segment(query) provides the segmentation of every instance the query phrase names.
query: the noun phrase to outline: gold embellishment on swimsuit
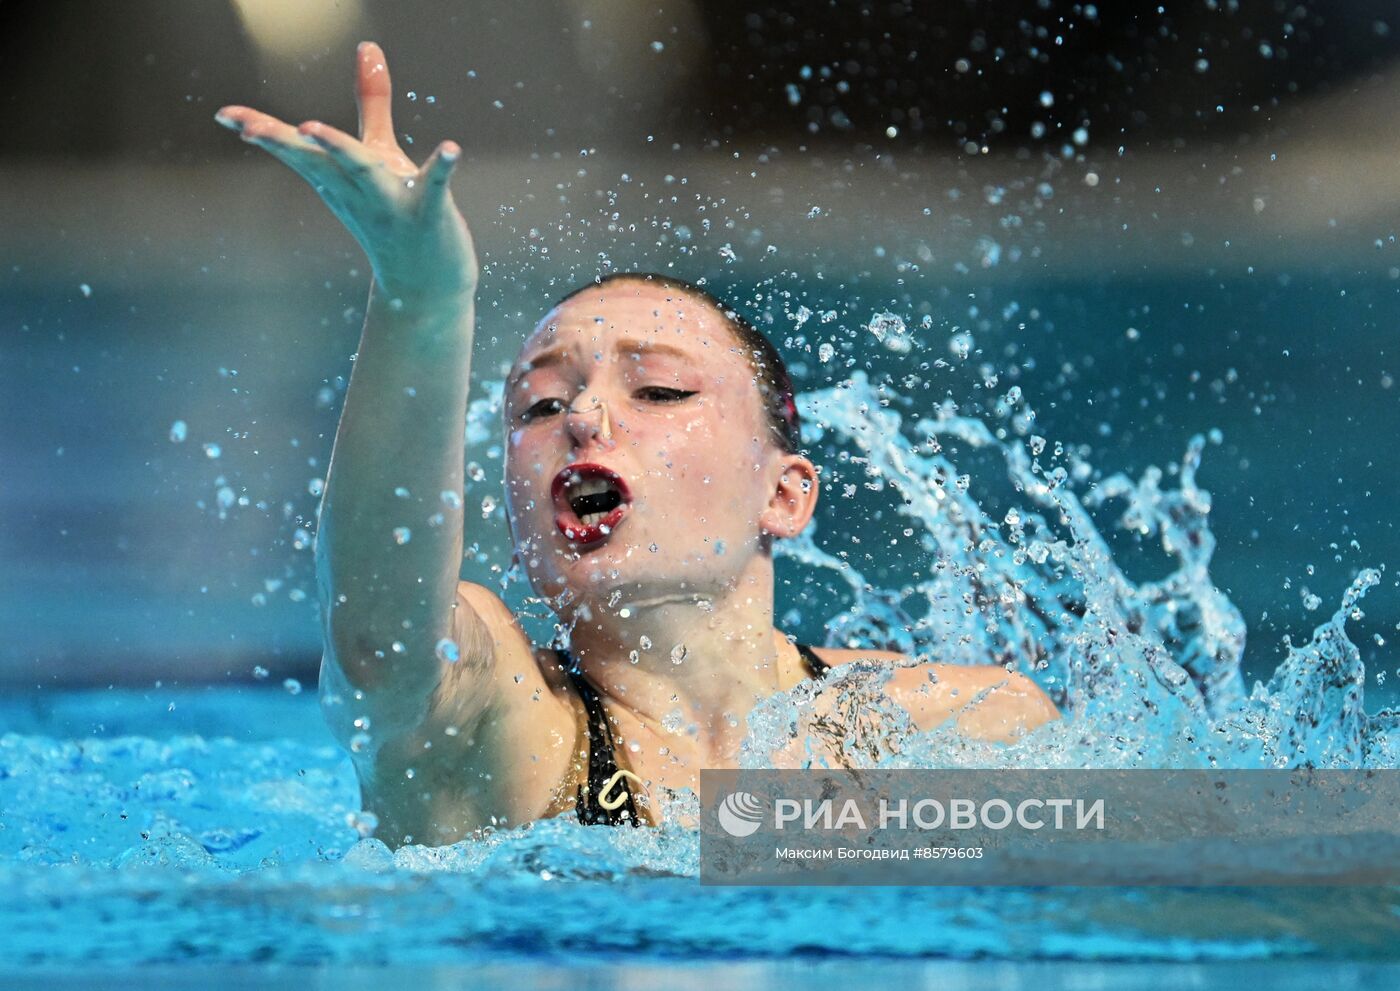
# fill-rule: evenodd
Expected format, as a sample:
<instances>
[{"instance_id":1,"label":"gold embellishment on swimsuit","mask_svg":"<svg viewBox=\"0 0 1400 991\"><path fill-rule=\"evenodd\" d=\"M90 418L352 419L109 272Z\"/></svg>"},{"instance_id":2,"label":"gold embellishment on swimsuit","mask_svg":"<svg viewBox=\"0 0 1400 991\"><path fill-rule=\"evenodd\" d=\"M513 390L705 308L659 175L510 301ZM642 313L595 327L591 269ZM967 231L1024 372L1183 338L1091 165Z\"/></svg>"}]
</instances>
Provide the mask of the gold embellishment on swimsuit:
<instances>
[{"instance_id":1,"label":"gold embellishment on swimsuit","mask_svg":"<svg viewBox=\"0 0 1400 991\"><path fill-rule=\"evenodd\" d=\"M610 811L616 810L626 802L628 796L626 792L622 791L614 798L608 797L616 785L625 777L644 787L642 779L632 772L624 769L620 769L610 777L597 796L597 804L605 810Z\"/></svg>"}]
</instances>

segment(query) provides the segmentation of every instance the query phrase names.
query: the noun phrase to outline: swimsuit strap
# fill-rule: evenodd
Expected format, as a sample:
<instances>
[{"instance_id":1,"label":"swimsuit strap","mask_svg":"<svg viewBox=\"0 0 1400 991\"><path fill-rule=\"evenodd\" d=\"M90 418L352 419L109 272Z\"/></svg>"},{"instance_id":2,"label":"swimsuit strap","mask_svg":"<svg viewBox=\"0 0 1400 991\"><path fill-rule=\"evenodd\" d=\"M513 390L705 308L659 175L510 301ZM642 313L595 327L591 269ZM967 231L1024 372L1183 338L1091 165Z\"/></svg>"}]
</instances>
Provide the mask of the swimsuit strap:
<instances>
[{"instance_id":1,"label":"swimsuit strap","mask_svg":"<svg viewBox=\"0 0 1400 991\"><path fill-rule=\"evenodd\" d=\"M794 645L801 656L812 678L818 680L825 678L830 669L830 665L819 657L810 646L798 643Z\"/></svg>"},{"instance_id":2,"label":"swimsuit strap","mask_svg":"<svg viewBox=\"0 0 1400 991\"><path fill-rule=\"evenodd\" d=\"M584 677L567 651L556 650L556 654L586 708L589 741L587 783L578 786L576 809L579 820L586 825L643 825L634 797L627 783L630 773L620 769L617 764L611 726L600 696ZM599 800L608 792L608 808Z\"/></svg>"},{"instance_id":3,"label":"swimsuit strap","mask_svg":"<svg viewBox=\"0 0 1400 991\"><path fill-rule=\"evenodd\" d=\"M636 777L617 766L611 725L599 694L584 677L567 651L555 650L560 663L580 697L586 710L589 741L587 783L578 786L576 810L579 821L586 825L643 825L633 794L627 783L627 777ZM817 656L809 645L795 644L811 678L822 680L830 670L830 665ZM602 801L605 791L608 797Z\"/></svg>"}]
</instances>

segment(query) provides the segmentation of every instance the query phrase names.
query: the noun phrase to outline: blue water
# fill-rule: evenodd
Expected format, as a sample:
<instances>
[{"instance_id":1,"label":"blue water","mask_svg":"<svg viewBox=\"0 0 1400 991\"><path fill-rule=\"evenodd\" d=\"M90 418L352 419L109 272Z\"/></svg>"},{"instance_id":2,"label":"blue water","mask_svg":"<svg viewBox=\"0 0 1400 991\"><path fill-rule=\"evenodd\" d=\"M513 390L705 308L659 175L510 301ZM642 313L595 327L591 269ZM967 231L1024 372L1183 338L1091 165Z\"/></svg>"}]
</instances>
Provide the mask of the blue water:
<instances>
[{"instance_id":1,"label":"blue water","mask_svg":"<svg viewBox=\"0 0 1400 991\"><path fill-rule=\"evenodd\" d=\"M688 829L609 830L558 820L444 849L407 848L394 854L347 825L357 801L349 760L317 728L318 712L308 696L253 690L72 693L38 707L7 701L2 718L14 731L1 738L0 918L8 963L53 966L274 963L465 965L521 959L688 963L813 958L1202 961L1339 958L1384 961L1397 957L1400 893L1392 889L1166 889L702 888L695 879L698 837Z\"/></svg>"},{"instance_id":2,"label":"blue water","mask_svg":"<svg viewBox=\"0 0 1400 991\"><path fill-rule=\"evenodd\" d=\"M81 975L102 968L202 965L438 967L451 976L484 967L518 967L517 978L548 986L554 965L578 964L602 982L613 967L762 985L812 974L817 983L847 983L857 962L976 986L982 972L937 970L951 960L1001 960L1003 985L1080 986L1113 962L1191 963L1194 987L1227 986L1252 966L1304 960L1313 979L1364 982L1389 971L1357 969L1400 959L1400 890L1389 888L1290 889L704 888L698 884L698 834L674 823L655 830L585 828L567 820L548 821L449 847L388 850L358 816L354 771L322 729L312 690L284 687L69 692L10 697L0 711L0 923L7 965ZM1101 471L1037 433L1028 399L1009 388L986 421L949 410L907 419L898 394L860 374L802 398L811 443L829 469L826 483L919 550L892 560L843 556L823 530L784 551L812 583L792 598L785 624L800 625L824 608L831 642L889 646L955 663L996 657L1031 674L1056 697L1067 717L1012 747L964 742L947 732L914 733L879 701L880 671L853 665L822 687L882 716L874 740L855 727L846 742L852 761L865 766L1134 766L1325 767L1396 766L1394 714L1367 710L1365 665L1347 633L1383 572L1364 569L1326 605L1311 637L1279 652L1275 674L1249 685L1241 672L1246 624L1211 576L1210 494L1198 487L1195 471L1216 447L1210 435L1188 438L1173 469L1130 476ZM782 695L755 710L741 761L758 767L804 725L794 696ZM1159 544L1168 570L1149 581L1128 579L1102 531L1110 519ZM494 415L489 397L473 405L472 429L484 429ZM1177 979L1149 969L1123 972L1162 988ZM986 455L976 488L960 464ZM1002 507L985 491L999 477L1010 489ZM1079 962L1057 973L1047 961Z\"/></svg>"}]
</instances>

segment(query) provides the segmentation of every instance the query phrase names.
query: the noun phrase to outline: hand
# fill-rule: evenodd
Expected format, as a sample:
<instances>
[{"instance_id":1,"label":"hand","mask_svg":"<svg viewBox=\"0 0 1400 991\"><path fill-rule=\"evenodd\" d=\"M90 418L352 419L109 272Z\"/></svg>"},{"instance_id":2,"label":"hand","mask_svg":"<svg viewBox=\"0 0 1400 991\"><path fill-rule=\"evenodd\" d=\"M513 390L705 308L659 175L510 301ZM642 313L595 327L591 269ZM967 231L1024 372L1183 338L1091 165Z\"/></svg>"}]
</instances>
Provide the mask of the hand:
<instances>
[{"instance_id":1,"label":"hand","mask_svg":"<svg viewBox=\"0 0 1400 991\"><path fill-rule=\"evenodd\" d=\"M243 106L225 106L216 115L216 120L274 156L306 179L365 250L378 285L391 302L456 298L474 291L479 271L469 230L450 193L449 180L462 149L453 141L443 141L419 169L395 140L391 115L392 89L385 56L378 45L368 41L358 47L356 91L359 114L360 140L318 121L308 121L295 128L277 118Z\"/></svg>"}]
</instances>

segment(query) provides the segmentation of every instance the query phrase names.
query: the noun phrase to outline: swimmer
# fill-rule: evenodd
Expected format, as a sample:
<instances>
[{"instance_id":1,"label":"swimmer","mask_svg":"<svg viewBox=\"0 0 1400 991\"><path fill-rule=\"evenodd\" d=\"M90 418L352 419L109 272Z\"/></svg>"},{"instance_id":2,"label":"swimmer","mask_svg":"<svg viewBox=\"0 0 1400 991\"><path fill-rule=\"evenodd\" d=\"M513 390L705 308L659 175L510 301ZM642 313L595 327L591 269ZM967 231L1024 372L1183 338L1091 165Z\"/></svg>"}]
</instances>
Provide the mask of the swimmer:
<instances>
[{"instance_id":1,"label":"swimmer","mask_svg":"<svg viewBox=\"0 0 1400 991\"><path fill-rule=\"evenodd\" d=\"M419 168L400 148L392 125L390 76L382 49L367 42L357 50L358 139L320 121L293 126L247 107L225 106L215 118L304 178L366 251L373 273L364 329L338 428L322 500L316 555L324 644L320 689L324 717L355 763L364 807L379 820L376 835L390 845L452 843L481 829L567 814L587 823L656 824L669 791L698 787L700 769L735 767L749 712L761 701L859 658L897 665L884 690L924 730L950 723L968 737L1009 742L1059 715L1049 698L1028 677L997 666L914 664L891 652L798 646L774 625L774 542L799 536L813 515L820 491L818 470L801 452L792 387L779 355L759 333L701 288L641 272L611 275L572 292L546 313L520 348L504 393L505 503L516 562L568 632L566 647L536 647L495 591L458 580L464 545L463 442L479 271L471 235L448 187L461 147L443 141Z\"/></svg>"}]
</instances>

